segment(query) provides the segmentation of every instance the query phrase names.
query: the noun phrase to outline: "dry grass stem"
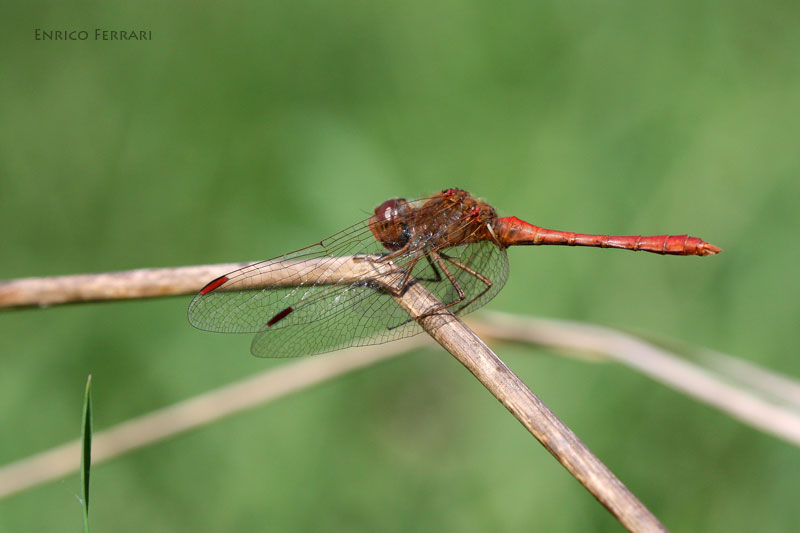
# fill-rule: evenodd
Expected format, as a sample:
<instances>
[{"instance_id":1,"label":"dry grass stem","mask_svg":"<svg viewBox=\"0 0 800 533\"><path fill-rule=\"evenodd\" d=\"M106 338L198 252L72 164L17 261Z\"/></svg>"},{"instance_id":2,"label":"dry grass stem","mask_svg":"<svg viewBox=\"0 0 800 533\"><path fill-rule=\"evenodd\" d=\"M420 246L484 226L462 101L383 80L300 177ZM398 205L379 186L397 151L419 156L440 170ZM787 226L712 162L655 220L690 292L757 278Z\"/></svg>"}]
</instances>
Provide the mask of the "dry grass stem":
<instances>
[{"instance_id":1,"label":"dry grass stem","mask_svg":"<svg viewBox=\"0 0 800 533\"><path fill-rule=\"evenodd\" d=\"M564 467L630 531L665 531L664 526L578 438L463 322L449 312L440 312L425 317L426 310L434 309L440 304L421 284L413 284L397 301L412 316L425 316L417 319L426 332L463 364Z\"/></svg>"},{"instance_id":2,"label":"dry grass stem","mask_svg":"<svg viewBox=\"0 0 800 533\"><path fill-rule=\"evenodd\" d=\"M741 384L756 391L764 397L772 398L777 402L791 406L796 410L800 411L800 382L786 376L759 366L754 363L711 350L703 350L698 354L701 361L709 368L733 381ZM800 426L800 413L799 411L797 425Z\"/></svg>"},{"instance_id":3,"label":"dry grass stem","mask_svg":"<svg viewBox=\"0 0 800 533\"><path fill-rule=\"evenodd\" d=\"M43 307L69 303L132 299L194 294L208 281L225 273L245 266L250 263L230 263L222 264L167 268L149 268L106 273L24 278L14 280L0 281L0 308Z\"/></svg>"},{"instance_id":4,"label":"dry grass stem","mask_svg":"<svg viewBox=\"0 0 800 533\"><path fill-rule=\"evenodd\" d=\"M719 354L714 359L718 366L727 365L728 370L735 367L737 379L760 393L754 393L730 383L723 377L631 335L607 328L574 322L515 316L502 313L486 313L478 329L487 335L499 339L540 344L563 351L570 350L606 357L621 363L701 402L710 405L751 426L796 445L800 446L800 413L790 407L773 403L765 398L779 396L783 402L790 404L798 385L795 381L757 367L751 363L738 362L733 358ZM767 394L764 388L768 383L782 385L773 387Z\"/></svg>"}]
</instances>

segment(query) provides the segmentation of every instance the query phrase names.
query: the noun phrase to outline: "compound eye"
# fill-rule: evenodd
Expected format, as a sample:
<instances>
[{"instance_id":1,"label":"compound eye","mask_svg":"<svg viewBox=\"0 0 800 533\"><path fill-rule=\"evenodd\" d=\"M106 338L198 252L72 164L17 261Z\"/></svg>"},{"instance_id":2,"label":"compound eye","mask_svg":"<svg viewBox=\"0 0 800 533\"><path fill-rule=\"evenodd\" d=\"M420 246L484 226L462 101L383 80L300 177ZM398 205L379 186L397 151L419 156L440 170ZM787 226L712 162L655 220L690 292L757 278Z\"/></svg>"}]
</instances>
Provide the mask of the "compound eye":
<instances>
[{"instance_id":1,"label":"compound eye","mask_svg":"<svg viewBox=\"0 0 800 533\"><path fill-rule=\"evenodd\" d=\"M377 239L387 248L391 250L398 250L409 241L404 229L404 219L407 215L408 207L408 203L405 199L399 198L388 200L379 205L375 210L375 215L370 221L370 228Z\"/></svg>"},{"instance_id":2,"label":"compound eye","mask_svg":"<svg viewBox=\"0 0 800 533\"><path fill-rule=\"evenodd\" d=\"M396 210L395 203L396 205L396 201L392 199L393 200L388 200L379 205L374 211L376 216L379 220L383 222L388 221L392 218L393 214Z\"/></svg>"},{"instance_id":3,"label":"compound eye","mask_svg":"<svg viewBox=\"0 0 800 533\"><path fill-rule=\"evenodd\" d=\"M378 219L387 223L392 222L397 217L399 210L403 209L407 203L405 199L399 198L391 199L384 202L377 207L374 212Z\"/></svg>"}]
</instances>

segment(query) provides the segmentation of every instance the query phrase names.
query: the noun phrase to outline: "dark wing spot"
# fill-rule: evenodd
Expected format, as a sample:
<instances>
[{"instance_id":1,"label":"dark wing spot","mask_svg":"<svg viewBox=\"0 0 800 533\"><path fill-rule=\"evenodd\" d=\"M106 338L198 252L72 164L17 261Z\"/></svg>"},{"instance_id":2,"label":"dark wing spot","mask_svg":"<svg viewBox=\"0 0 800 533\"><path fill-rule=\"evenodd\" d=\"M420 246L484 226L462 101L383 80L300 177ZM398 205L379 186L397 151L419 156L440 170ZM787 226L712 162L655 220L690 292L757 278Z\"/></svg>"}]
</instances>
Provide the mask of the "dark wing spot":
<instances>
[{"instance_id":1,"label":"dark wing spot","mask_svg":"<svg viewBox=\"0 0 800 533\"><path fill-rule=\"evenodd\" d=\"M293 311L293 307L288 307L281 311L274 316L267 322L267 326L272 326L287 316Z\"/></svg>"},{"instance_id":2,"label":"dark wing spot","mask_svg":"<svg viewBox=\"0 0 800 533\"><path fill-rule=\"evenodd\" d=\"M216 289L223 284L229 280L226 276L222 276L210 282L205 286L201 290L199 294L204 295Z\"/></svg>"}]
</instances>

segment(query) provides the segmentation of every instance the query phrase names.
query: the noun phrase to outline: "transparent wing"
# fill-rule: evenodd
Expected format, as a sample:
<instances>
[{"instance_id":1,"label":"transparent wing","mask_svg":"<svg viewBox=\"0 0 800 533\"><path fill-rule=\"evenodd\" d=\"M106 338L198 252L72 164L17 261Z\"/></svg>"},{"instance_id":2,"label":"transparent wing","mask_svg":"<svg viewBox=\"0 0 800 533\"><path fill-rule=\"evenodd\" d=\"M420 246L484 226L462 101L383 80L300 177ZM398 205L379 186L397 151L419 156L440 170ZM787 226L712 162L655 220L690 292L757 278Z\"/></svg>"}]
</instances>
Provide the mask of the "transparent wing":
<instances>
[{"instance_id":1,"label":"transparent wing","mask_svg":"<svg viewBox=\"0 0 800 533\"><path fill-rule=\"evenodd\" d=\"M418 334L423 330L387 293L369 285L350 284L340 287L320 288L314 296L313 314L301 323L297 321L287 327L264 329L255 336L251 348L252 354L262 357L289 357L315 354L349 347L383 343ZM411 275L445 304L454 304L449 308L458 315L471 312L485 304L497 294L507 280L508 268L507 257L504 251L488 241L446 249L447 257L491 280L490 286L478 277L448 260L443 261L464 294L462 301L455 286L436 263L423 258L416 261ZM409 265L409 258L404 258L405 265ZM394 285L398 285L396 275Z\"/></svg>"},{"instance_id":2,"label":"transparent wing","mask_svg":"<svg viewBox=\"0 0 800 533\"><path fill-rule=\"evenodd\" d=\"M258 357L291 357L321 353L349 347L383 343L421 333L421 327L407 315L399 305L392 300L390 296L375 289L351 285L340 291L327 291L318 297L317 308L324 310L324 315L313 321L262 331L255 336L251 345L251 352Z\"/></svg>"},{"instance_id":3,"label":"transparent wing","mask_svg":"<svg viewBox=\"0 0 800 533\"><path fill-rule=\"evenodd\" d=\"M320 310L334 301L339 292L343 298L337 302L338 306L363 294L355 290L347 290L353 283L332 278L341 264L341 258L358 254L380 254L383 248L372 234L365 220L311 246L239 269L212 281L197 294L189 305L188 317L191 324L201 330L229 333L256 333L263 330L269 321L289 307L293 312L281 318L274 327L287 327L325 316L318 314ZM303 279L316 277L317 283L307 283ZM280 280L280 286L276 286L275 280Z\"/></svg>"},{"instance_id":4,"label":"transparent wing","mask_svg":"<svg viewBox=\"0 0 800 533\"><path fill-rule=\"evenodd\" d=\"M407 270L453 312L463 314L473 311L495 296L507 279L508 267L505 251L490 242L440 247L431 254L422 246L392 258L391 274L379 274L369 268L386 251L370 231L367 219L312 246L237 270L210 282L190 303L188 314L190 323L202 330L235 333L257 333L251 346L252 354L263 357L289 357L315 354L347 347L382 343L417 334L422 330L392 299L386 289L400 290ZM354 255L363 257L367 273L360 277L342 274L342 268ZM428 237L435 242L440 236L434 229Z\"/></svg>"}]
</instances>

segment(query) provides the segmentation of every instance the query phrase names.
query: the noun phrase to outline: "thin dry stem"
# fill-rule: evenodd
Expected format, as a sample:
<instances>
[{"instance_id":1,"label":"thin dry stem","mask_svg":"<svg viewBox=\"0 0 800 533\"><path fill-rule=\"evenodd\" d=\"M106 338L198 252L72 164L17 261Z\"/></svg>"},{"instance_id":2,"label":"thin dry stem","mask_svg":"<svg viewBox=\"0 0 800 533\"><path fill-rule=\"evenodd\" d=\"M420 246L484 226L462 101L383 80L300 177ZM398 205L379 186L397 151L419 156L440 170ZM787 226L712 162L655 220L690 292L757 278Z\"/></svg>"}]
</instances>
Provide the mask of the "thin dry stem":
<instances>
[{"instance_id":1,"label":"thin dry stem","mask_svg":"<svg viewBox=\"0 0 800 533\"><path fill-rule=\"evenodd\" d=\"M222 264L167 268L148 268L116 272L44 277L24 278L0 282L0 308L41 307L80 302L110 301L192 294L196 293L206 282L223 274L245 266L251 263L229 263Z\"/></svg>"},{"instance_id":2,"label":"thin dry stem","mask_svg":"<svg viewBox=\"0 0 800 533\"><path fill-rule=\"evenodd\" d=\"M664 526L578 438L505 364L496 354L461 321L449 312L440 312L417 320L426 332L463 364L564 467L630 531L665 531ZM400 297L394 298L412 316L422 316L427 309L436 308L440 303L420 284L414 284Z\"/></svg>"},{"instance_id":3,"label":"thin dry stem","mask_svg":"<svg viewBox=\"0 0 800 533\"><path fill-rule=\"evenodd\" d=\"M494 338L535 343L563 350L577 351L606 357L626 365L651 378L717 409L755 428L800 446L800 414L789 406L798 390L798 384L785 376L777 376L750 363L745 366L750 375L747 376L741 367L746 364L740 361L735 366L736 374L723 374L725 379L710 371L681 358L670 352L622 332L598 326L567 321L514 316L502 313L484 313L484 323L478 325L479 330ZM733 365L736 361L732 357L716 354L714 361ZM740 386L728 383L734 378L759 394L753 393ZM788 405L779 405L766 400L770 396L777 397ZM764 380L770 376L769 384L776 385L767 393Z\"/></svg>"}]
</instances>

